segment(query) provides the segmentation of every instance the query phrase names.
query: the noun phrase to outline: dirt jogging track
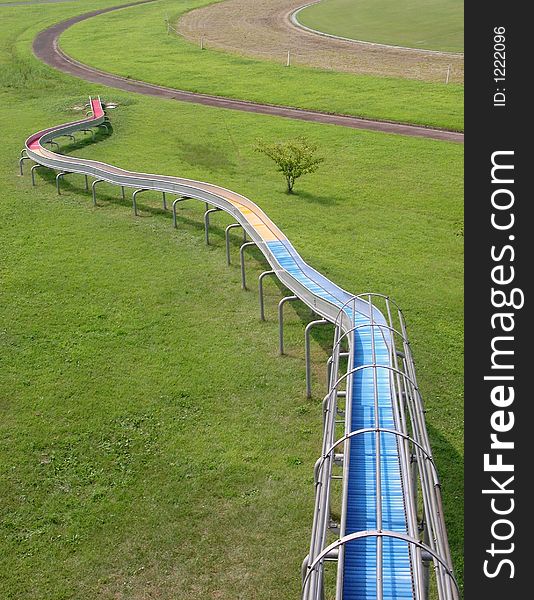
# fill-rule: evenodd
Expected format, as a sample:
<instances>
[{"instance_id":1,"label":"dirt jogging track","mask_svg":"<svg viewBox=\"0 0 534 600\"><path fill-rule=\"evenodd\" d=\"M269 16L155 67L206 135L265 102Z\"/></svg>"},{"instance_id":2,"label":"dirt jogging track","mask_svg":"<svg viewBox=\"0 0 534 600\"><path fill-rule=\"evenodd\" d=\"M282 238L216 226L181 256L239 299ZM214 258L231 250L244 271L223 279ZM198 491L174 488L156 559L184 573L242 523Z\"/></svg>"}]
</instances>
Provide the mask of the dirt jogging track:
<instances>
[{"instance_id":1,"label":"dirt jogging track","mask_svg":"<svg viewBox=\"0 0 534 600\"><path fill-rule=\"evenodd\" d=\"M463 54L433 51L344 39L305 28L294 19L295 12L322 0L225 0L221 2L210 3L182 14L174 25L178 33L196 45L202 37L207 48L284 64L289 50L292 64L348 73L442 83L449 79L451 83L464 84L464 59Z\"/></svg>"},{"instance_id":2,"label":"dirt jogging track","mask_svg":"<svg viewBox=\"0 0 534 600\"><path fill-rule=\"evenodd\" d=\"M75 16L52 26L39 33L34 40L33 49L35 56L53 68L87 81L126 91L209 106L296 119L305 121L343 126L352 128L453 142L464 143L464 133L413 125L366 119L345 115L258 103L197 93L155 85L111 74L83 64L69 57L60 50L58 41L61 34L75 24L99 15L124 8L150 3L157 0L141 0L121 5L95 10Z\"/></svg>"}]
</instances>

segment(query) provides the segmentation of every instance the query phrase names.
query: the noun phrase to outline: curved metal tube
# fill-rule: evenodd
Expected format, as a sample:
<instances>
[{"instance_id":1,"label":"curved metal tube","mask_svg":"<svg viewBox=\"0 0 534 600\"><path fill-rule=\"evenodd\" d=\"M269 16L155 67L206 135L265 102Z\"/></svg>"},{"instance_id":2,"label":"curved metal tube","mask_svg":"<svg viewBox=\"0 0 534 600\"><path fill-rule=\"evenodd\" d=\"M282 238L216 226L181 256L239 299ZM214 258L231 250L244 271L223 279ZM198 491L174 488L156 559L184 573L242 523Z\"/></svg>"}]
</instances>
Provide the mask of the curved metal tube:
<instances>
[{"instance_id":1,"label":"curved metal tube","mask_svg":"<svg viewBox=\"0 0 534 600\"><path fill-rule=\"evenodd\" d=\"M241 271L242 289L247 291L246 282L245 261L244 254L244 250L248 247L257 245L255 242L246 242L240 246L240 263Z\"/></svg>"},{"instance_id":2,"label":"curved metal tube","mask_svg":"<svg viewBox=\"0 0 534 600\"><path fill-rule=\"evenodd\" d=\"M136 190L132 193L132 198L133 212L136 217L138 215L136 198L137 194L146 191L150 191L146 188L141 188Z\"/></svg>"},{"instance_id":3,"label":"curved metal tube","mask_svg":"<svg viewBox=\"0 0 534 600\"><path fill-rule=\"evenodd\" d=\"M66 172L59 172L56 176L56 184L57 194L60 195L61 195L60 188L60 179L62 179L65 174L69 174Z\"/></svg>"},{"instance_id":4,"label":"curved metal tube","mask_svg":"<svg viewBox=\"0 0 534 600\"><path fill-rule=\"evenodd\" d=\"M30 161L31 160L29 157L20 155L22 156L19 159L19 171L21 176L23 176L23 162L26 160Z\"/></svg>"},{"instance_id":5,"label":"curved metal tube","mask_svg":"<svg viewBox=\"0 0 534 600\"><path fill-rule=\"evenodd\" d=\"M205 241L207 245L210 245L209 238L209 226L210 222L209 217L211 213L219 212L222 209L218 208L212 208L205 211L204 215L205 237Z\"/></svg>"},{"instance_id":6,"label":"curved metal tube","mask_svg":"<svg viewBox=\"0 0 534 600\"><path fill-rule=\"evenodd\" d=\"M173 223L173 227L177 229L177 214L176 207L177 203L190 199L186 197L179 197L174 200L172 205Z\"/></svg>"},{"instance_id":7,"label":"curved metal tube","mask_svg":"<svg viewBox=\"0 0 534 600\"><path fill-rule=\"evenodd\" d=\"M242 227L241 223L235 223L228 225L225 229L225 237L226 251L226 255L227 265L231 265L230 244L229 234L232 228ZM243 229L244 236L242 241L246 241L246 231Z\"/></svg>"},{"instance_id":8,"label":"curved metal tube","mask_svg":"<svg viewBox=\"0 0 534 600\"><path fill-rule=\"evenodd\" d=\"M279 326L279 354L282 355L284 354L284 318L284 314L283 309L286 302L294 301L300 299L295 295L282 298L279 302L278 306Z\"/></svg>"},{"instance_id":9,"label":"curved metal tube","mask_svg":"<svg viewBox=\"0 0 534 600\"><path fill-rule=\"evenodd\" d=\"M348 543L356 540L371 537L387 537L401 540L414 545L426 551L433 559L439 563L454 585L458 595L460 591L459 587L453 572L450 568L446 561L437 554L428 546L419 540L408 535L399 532L383 530L384 531L373 530L356 532L343 537L337 540L325 548L317 557L309 567L304 582L303 587L305 591L311 573L331 552Z\"/></svg>"},{"instance_id":10,"label":"curved metal tube","mask_svg":"<svg viewBox=\"0 0 534 600\"><path fill-rule=\"evenodd\" d=\"M260 320L265 322L264 304L263 281L264 278L269 275L276 275L276 273L273 269L268 271L265 271L259 275L258 285L259 291L260 315Z\"/></svg>"},{"instance_id":11,"label":"curved metal tube","mask_svg":"<svg viewBox=\"0 0 534 600\"><path fill-rule=\"evenodd\" d=\"M96 208L97 205L96 196L96 185L99 183L105 181L102 179L97 179L93 181L91 186L92 188L92 196L93 204Z\"/></svg>"},{"instance_id":12,"label":"curved metal tube","mask_svg":"<svg viewBox=\"0 0 534 600\"><path fill-rule=\"evenodd\" d=\"M37 168L41 168L45 166L40 164L36 164L31 167L31 174L32 186L34 186L36 185L35 181L35 177L34 172Z\"/></svg>"}]
</instances>

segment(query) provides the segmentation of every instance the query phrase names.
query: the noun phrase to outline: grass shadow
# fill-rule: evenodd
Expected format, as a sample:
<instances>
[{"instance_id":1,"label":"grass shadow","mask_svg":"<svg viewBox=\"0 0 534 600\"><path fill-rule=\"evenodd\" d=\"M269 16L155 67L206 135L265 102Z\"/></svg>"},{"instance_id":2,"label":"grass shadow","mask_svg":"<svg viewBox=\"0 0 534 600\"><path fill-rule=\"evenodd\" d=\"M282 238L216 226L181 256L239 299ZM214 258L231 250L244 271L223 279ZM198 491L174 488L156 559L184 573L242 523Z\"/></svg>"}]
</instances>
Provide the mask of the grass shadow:
<instances>
[{"instance_id":1,"label":"grass shadow","mask_svg":"<svg viewBox=\"0 0 534 600\"><path fill-rule=\"evenodd\" d=\"M292 197L301 198L311 202L325 206L333 206L339 203L337 200L331 196L325 196L305 191L300 190L293 192Z\"/></svg>"},{"instance_id":2,"label":"grass shadow","mask_svg":"<svg viewBox=\"0 0 534 600\"><path fill-rule=\"evenodd\" d=\"M427 422L427 429L429 434L432 451L439 475L441 480L448 483L442 486L441 490L450 549L456 577L462 592L463 588L464 544L464 467L463 458L459 453L441 433Z\"/></svg>"}]
</instances>

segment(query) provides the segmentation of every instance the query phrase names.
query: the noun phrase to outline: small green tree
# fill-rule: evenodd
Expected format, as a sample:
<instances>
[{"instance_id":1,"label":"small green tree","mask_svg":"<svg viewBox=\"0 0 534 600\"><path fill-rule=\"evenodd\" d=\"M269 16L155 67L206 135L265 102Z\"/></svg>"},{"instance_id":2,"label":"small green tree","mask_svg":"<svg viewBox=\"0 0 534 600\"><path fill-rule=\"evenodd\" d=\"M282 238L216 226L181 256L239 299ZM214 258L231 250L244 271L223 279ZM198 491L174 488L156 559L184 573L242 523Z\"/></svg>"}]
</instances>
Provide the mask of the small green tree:
<instances>
[{"instance_id":1,"label":"small green tree","mask_svg":"<svg viewBox=\"0 0 534 600\"><path fill-rule=\"evenodd\" d=\"M288 193L292 193L295 182L298 178L305 174L315 172L318 168L319 164L324 161L324 157L316 156L317 146L303 137L299 137L294 140L289 140L284 142L272 143L267 143L260 139L255 146L255 150L264 154L274 161L278 167L278 171L282 173L286 180Z\"/></svg>"}]
</instances>

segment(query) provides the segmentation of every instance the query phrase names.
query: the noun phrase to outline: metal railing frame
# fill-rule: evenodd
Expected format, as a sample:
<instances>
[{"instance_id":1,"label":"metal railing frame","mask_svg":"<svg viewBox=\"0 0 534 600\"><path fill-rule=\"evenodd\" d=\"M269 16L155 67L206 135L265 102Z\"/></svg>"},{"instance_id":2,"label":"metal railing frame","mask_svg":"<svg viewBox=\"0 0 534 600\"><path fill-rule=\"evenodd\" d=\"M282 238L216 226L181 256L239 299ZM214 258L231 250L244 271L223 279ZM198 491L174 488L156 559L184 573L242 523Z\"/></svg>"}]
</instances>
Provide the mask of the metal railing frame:
<instances>
[{"instance_id":1,"label":"metal railing frame","mask_svg":"<svg viewBox=\"0 0 534 600\"><path fill-rule=\"evenodd\" d=\"M276 275L276 271L272 270L262 272L259 276L258 281L259 300L260 312L260 320L265 322L264 294L263 279L267 276L272 275Z\"/></svg>"},{"instance_id":2,"label":"metal railing frame","mask_svg":"<svg viewBox=\"0 0 534 600\"><path fill-rule=\"evenodd\" d=\"M424 520L427 524L425 534L434 562L439 598L454 599L458 596L448 583L442 569L438 568L439 563L446 565L448 572L452 573L452 567L442 512L439 478L428 440L421 401L402 312L387 296L380 294L361 294L350 299L341 307L335 320L336 332L330 364L329 392L325 398L324 440L332 436L336 413L332 409L338 397L339 387L344 383L348 392L352 391L352 379L357 372L366 369L373 369L375 427L350 432L350 400L346 403L345 434L332 442L328 448L324 443L322 457L316 462L316 505L306 580L302 596L307 600L322 598L324 591L322 566L311 575L309 570L326 546L326 512L330 502L330 481L332 477L333 458L336 448L343 444L343 481L341 539L345 536L344 526L346 515L348 460L350 456L350 439L362 433L375 434L376 523L378 532L382 529L381 518L381 499L380 436L390 434L397 436L402 480L404 488L408 533L412 540L418 540L417 501L417 485L412 476L413 468L418 467L423 502ZM339 376L338 368L342 340L348 339L350 348L354 348L354 337L362 329L370 330L372 363L351 367L353 360L349 360L347 371ZM380 427L378 404L377 369L386 369L389 374L394 420L398 429ZM417 600L424 599L428 589L427 563L418 544L408 544L412 566L414 592ZM336 598L342 598L344 543L338 547ZM377 538L377 599L383 598L381 573L382 551L382 539ZM376 336L382 339L388 348L389 364L382 364L377 361ZM373 302L377 297L386 303L387 320L380 322L375 321L376 307ZM398 327L393 326L392 303L397 309ZM346 318L352 303L352 326L347 327ZM408 434L405 412L409 416L413 435ZM395 337L401 339L403 351L397 351ZM366 322L356 324L356 314L366 318ZM357 303L364 301L366 310L357 309Z\"/></svg>"}]
</instances>

